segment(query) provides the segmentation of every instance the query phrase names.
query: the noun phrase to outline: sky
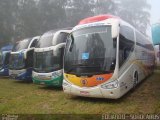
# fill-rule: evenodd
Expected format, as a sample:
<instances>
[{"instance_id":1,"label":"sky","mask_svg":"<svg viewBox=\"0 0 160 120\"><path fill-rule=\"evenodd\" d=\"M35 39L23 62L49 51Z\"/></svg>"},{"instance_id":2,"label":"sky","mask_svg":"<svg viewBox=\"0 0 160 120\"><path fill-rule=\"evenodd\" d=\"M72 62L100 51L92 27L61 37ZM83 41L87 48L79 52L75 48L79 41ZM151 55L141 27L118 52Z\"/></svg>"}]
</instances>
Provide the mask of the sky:
<instances>
[{"instance_id":1,"label":"sky","mask_svg":"<svg viewBox=\"0 0 160 120\"><path fill-rule=\"evenodd\" d=\"M151 25L157 23L159 21L160 23L160 0L148 0L151 5Z\"/></svg>"},{"instance_id":2,"label":"sky","mask_svg":"<svg viewBox=\"0 0 160 120\"><path fill-rule=\"evenodd\" d=\"M151 16L150 21L151 21L151 25L155 24L156 23L160 22L160 0L148 0L148 2L151 6L151 11L150 12ZM147 34L150 38L152 36L151 33L151 26L148 26L147 33Z\"/></svg>"},{"instance_id":3,"label":"sky","mask_svg":"<svg viewBox=\"0 0 160 120\"><path fill-rule=\"evenodd\" d=\"M152 25L156 23L160 22L160 0L148 0L151 5L151 25ZM158 51L159 47L160 46L155 46L156 51Z\"/></svg>"}]
</instances>

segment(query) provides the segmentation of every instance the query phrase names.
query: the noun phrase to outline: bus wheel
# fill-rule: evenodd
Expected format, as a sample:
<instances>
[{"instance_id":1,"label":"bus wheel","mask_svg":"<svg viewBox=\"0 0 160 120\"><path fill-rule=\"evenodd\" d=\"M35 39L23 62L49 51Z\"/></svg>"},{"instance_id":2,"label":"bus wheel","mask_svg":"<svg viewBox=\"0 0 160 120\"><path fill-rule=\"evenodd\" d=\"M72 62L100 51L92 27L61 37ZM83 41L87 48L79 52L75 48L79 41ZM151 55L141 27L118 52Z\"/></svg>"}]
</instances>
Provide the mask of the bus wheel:
<instances>
[{"instance_id":1,"label":"bus wheel","mask_svg":"<svg viewBox=\"0 0 160 120\"><path fill-rule=\"evenodd\" d=\"M139 72L135 71L133 77L133 88L135 88L138 83L138 73Z\"/></svg>"}]
</instances>

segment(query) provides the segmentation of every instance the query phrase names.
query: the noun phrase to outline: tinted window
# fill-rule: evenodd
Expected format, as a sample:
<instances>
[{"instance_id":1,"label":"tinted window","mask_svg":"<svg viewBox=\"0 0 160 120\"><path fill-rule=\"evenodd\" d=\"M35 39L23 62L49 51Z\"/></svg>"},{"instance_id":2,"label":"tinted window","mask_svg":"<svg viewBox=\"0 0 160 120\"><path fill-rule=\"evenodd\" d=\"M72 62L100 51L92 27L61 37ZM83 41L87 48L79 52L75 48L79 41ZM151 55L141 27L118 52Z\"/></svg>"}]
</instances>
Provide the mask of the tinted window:
<instances>
[{"instance_id":1,"label":"tinted window","mask_svg":"<svg viewBox=\"0 0 160 120\"><path fill-rule=\"evenodd\" d=\"M21 54L11 54L9 58L9 69L20 70L20 69L24 69L26 64L25 63L24 54L23 53Z\"/></svg>"},{"instance_id":2,"label":"tinted window","mask_svg":"<svg viewBox=\"0 0 160 120\"><path fill-rule=\"evenodd\" d=\"M144 37L138 32L136 30L136 43L137 45L145 48L145 41L146 41Z\"/></svg>"},{"instance_id":3,"label":"tinted window","mask_svg":"<svg viewBox=\"0 0 160 120\"><path fill-rule=\"evenodd\" d=\"M134 42L135 44L134 39L134 30L131 28L126 26L122 26L120 27L120 31L119 46L119 67L121 67L127 59L129 56L132 51L133 53L134 46Z\"/></svg>"},{"instance_id":4,"label":"tinted window","mask_svg":"<svg viewBox=\"0 0 160 120\"><path fill-rule=\"evenodd\" d=\"M152 45L149 41L149 40L146 39L145 36L144 36L138 32L136 30L136 43L137 45L147 49L153 51L154 49Z\"/></svg>"},{"instance_id":5,"label":"tinted window","mask_svg":"<svg viewBox=\"0 0 160 120\"><path fill-rule=\"evenodd\" d=\"M34 55L34 71L44 73L44 72L46 73L62 69L63 65L62 67L63 60L63 56L61 50L57 49L57 52L56 50L54 55L53 52L54 51L39 52L35 52Z\"/></svg>"},{"instance_id":6,"label":"tinted window","mask_svg":"<svg viewBox=\"0 0 160 120\"><path fill-rule=\"evenodd\" d=\"M82 75L89 75L87 76L98 74L110 73L114 71L116 58L116 51L115 42L117 42L113 40L111 32L111 26L95 26L91 27L88 27L77 30L72 33L68 38L66 47L65 52L64 66L64 70L66 73L70 73L78 75L78 76Z\"/></svg>"},{"instance_id":7,"label":"tinted window","mask_svg":"<svg viewBox=\"0 0 160 120\"><path fill-rule=\"evenodd\" d=\"M30 47L32 48L35 47L38 39L35 39L32 43Z\"/></svg>"}]
</instances>

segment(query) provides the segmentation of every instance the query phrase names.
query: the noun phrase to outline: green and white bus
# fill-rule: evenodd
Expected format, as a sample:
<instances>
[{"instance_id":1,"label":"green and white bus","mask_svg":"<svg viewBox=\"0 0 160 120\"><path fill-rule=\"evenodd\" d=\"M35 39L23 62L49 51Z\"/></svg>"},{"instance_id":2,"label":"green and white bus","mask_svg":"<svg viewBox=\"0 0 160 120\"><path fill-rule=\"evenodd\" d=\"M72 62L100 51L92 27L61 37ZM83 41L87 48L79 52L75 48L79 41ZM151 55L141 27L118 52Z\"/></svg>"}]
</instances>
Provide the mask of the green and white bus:
<instances>
[{"instance_id":1,"label":"green and white bus","mask_svg":"<svg viewBox=\"0 0 160 120\"><path fill-rule=\"evenodd\" d=\"M65 30L54 30L47 32L42 35L37 43L37 45L34 52L34 64L32 77L33 83L38 84L42 84L48 86L58 86L58 87L62 86L63 74L63 61L64 49L66 44L66 40L68 35L70 32L70 30L63 29Z\"/></svg>"}]
</instances>

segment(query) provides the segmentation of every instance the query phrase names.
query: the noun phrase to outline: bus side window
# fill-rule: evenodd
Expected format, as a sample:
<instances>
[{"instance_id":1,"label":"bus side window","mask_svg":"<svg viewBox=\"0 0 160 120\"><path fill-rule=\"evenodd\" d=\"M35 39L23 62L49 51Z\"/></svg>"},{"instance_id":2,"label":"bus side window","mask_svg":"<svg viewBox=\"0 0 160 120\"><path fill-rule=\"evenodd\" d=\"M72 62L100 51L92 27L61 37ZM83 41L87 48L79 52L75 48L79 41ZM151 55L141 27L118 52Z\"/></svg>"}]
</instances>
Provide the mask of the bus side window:
<instances>
[{"instance_id":1,"label":"bus side window","mask_svg":"<svg viewBox=\"0 0 160 120\"><path fill-rule=\"evenodd\" d=\"M35 39L32 43L30 47L31 48L35 47L37 42L37 39Z\"/></svg>"},{"instance_id":2,"label":"bus side window","mask_svg":"<svg viewBox=\"0 0 160 120\"><path fill-rule=\"evenodd\" d=\"M124 50L124 59L127 59L130 53L130 49L126 48Z\"/></svg>"},{"instance_id":3,"label":"bus side window","mask_svg":"<svg viewBox=\"0 0 160 120\"><path fill-rule=\"evenodd\" d=\"M120 30L119 45L119 67L121 67L125 62L128 58L131 52L133 52L134 44L135 44L134 35L134 30L131 28L127 26L120 26Z\"/></svg>"}]
</instances>

